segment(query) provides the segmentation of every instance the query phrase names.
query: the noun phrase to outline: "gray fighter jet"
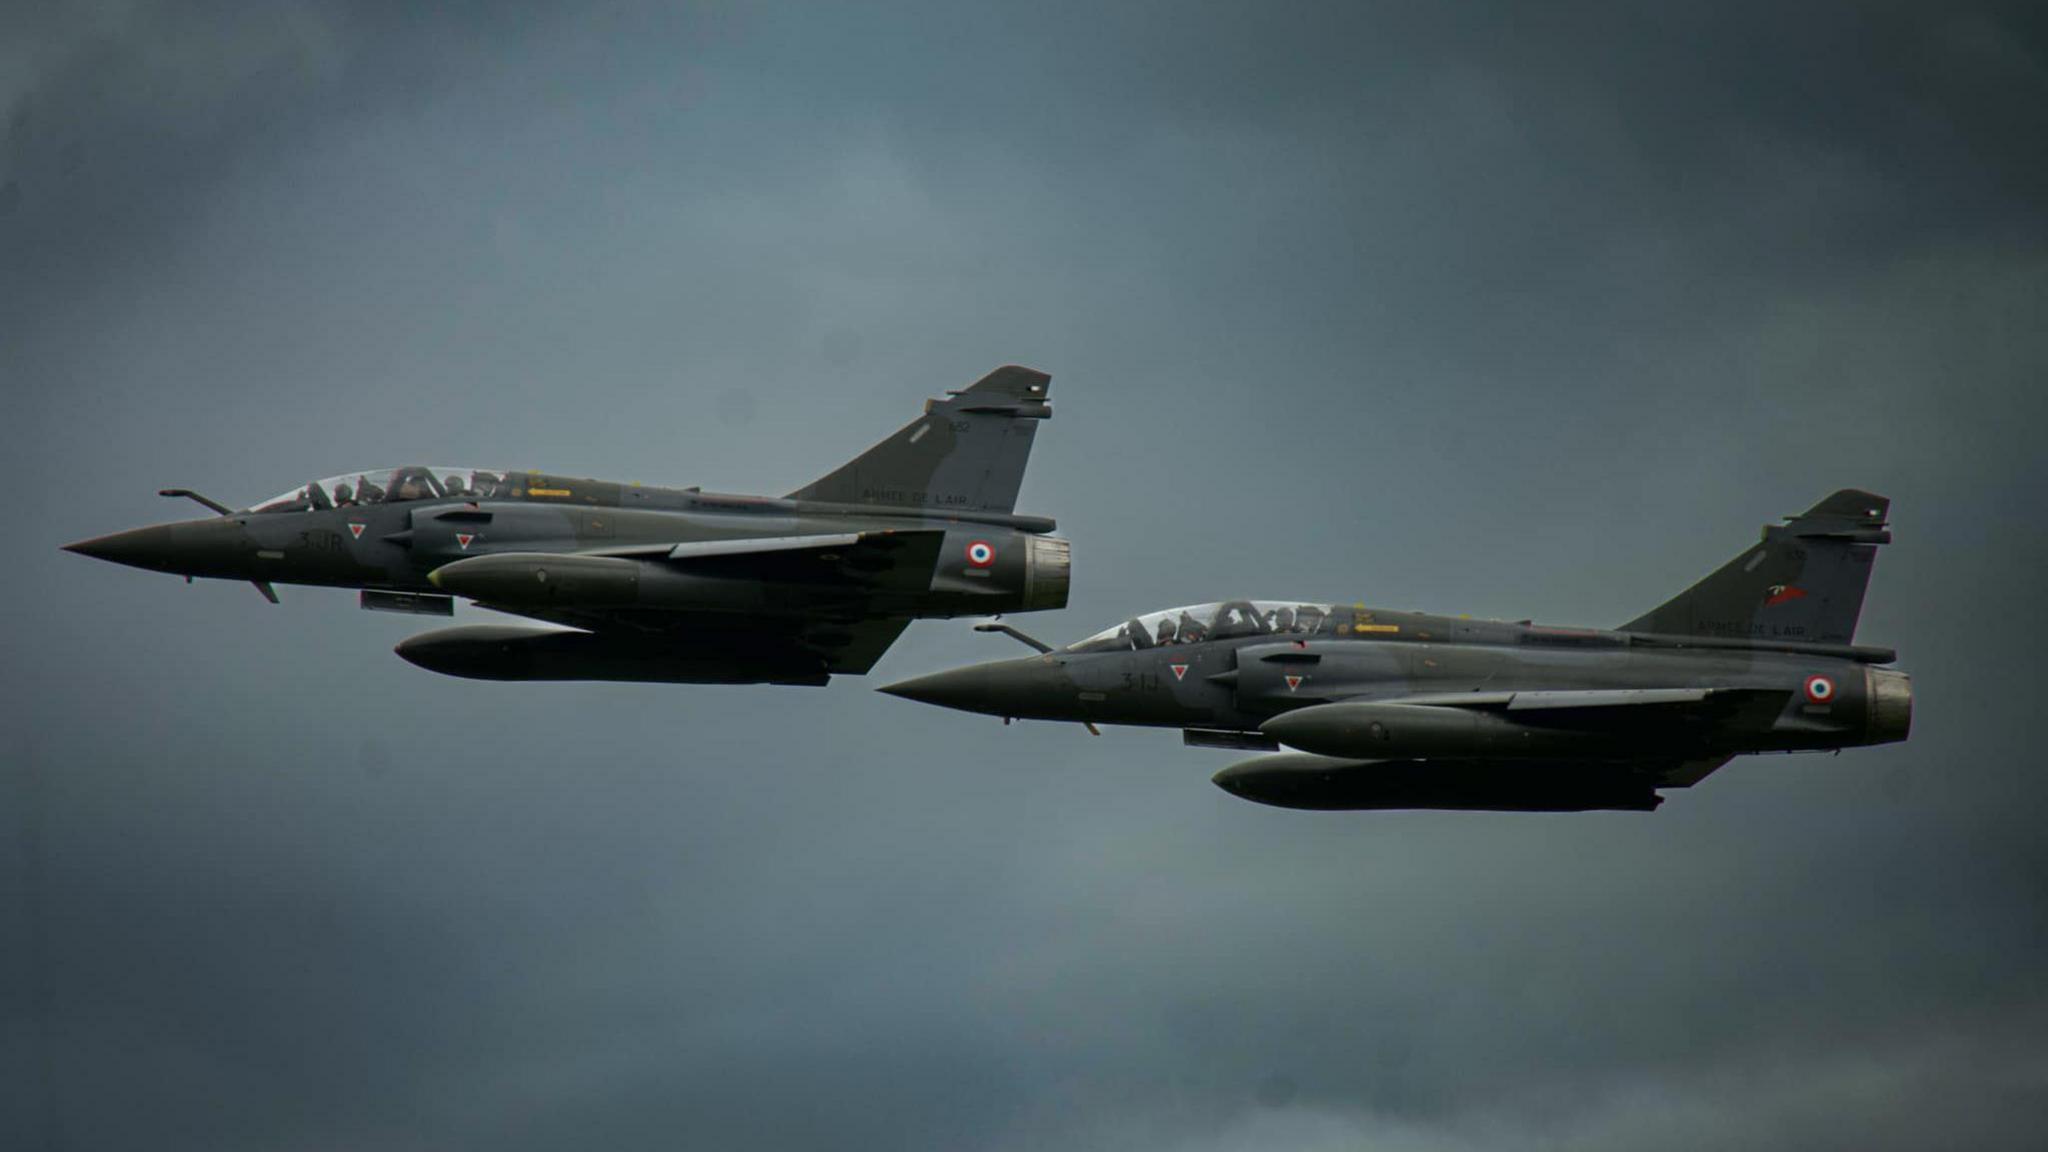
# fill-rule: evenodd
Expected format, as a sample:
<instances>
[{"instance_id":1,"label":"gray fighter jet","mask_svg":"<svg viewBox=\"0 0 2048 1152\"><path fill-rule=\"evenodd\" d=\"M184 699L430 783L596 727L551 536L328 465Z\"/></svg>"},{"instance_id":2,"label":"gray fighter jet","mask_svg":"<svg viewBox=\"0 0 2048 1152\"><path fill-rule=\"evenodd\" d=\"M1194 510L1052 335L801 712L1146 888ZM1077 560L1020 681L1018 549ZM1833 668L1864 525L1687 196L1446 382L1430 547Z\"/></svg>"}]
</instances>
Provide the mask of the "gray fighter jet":
<instances>
[{"instance_id":1,"label":"gray fighter jet","mask_svg":"<svg viewBox=\"0 0 2048 1152\"><path fill-rule=\"evenodd\" d=\"M1056 651L1001 623L977 626L1014 635L1043 654L942 672L880 689L910 699L1005 717L1182 728L1189 745L1269 751L1219 772L1213 782L1238 797L1275 806L1310 809L1652 810L1663 800L1657 789L1691 786L1737 754L1826 750L1904 740L1910 727L1911 687L1890 649L1857 645L1852 640L1877 546L1889 542L1886 498L1846 489L1761 534L1763 540L1667 603L1613 630L1554 627L1290 601L1238 600L1150 613Z\"/></svg>"},{"instance_id":2,"label":"gray fighter jet","mask_svg":"<svg viewBox=\"0 0 2048 1152\"><path fill-rule=\"evenodd\" d=\"M469 626L427 632L398 645L399 656L432 671L477 679L822 684L832 675L866 673L912 619L1040 610L1066 605L1071 551L1051 519L1013 513L1038 422L1049 417L1049 375L1011 365L926 406L924 414L849 463L781 499L570 478L534 471L413 466L355 472L311 483L240 511L179 488L161 494L192 498L218 514L214 518L142 528L69 545L67 551L160 572L252 582L274 604L276 583L359 587L362 608L448 616L455 597L561 627Z\"/></svg>"}]
</instances>

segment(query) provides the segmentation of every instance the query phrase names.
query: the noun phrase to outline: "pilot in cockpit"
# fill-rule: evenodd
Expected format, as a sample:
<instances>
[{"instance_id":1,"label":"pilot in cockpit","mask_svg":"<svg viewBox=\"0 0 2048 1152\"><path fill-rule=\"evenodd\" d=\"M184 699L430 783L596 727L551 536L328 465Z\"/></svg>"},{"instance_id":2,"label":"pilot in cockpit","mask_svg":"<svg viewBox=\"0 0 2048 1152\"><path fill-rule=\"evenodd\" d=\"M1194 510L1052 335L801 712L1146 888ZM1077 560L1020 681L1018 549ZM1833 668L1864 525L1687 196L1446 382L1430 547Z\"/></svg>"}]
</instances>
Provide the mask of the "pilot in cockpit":
<instances>
[{"instance_id":1,"label":"pilot in cockpit","mask_svg":"<svg viewBox=\"0 0 2048 1152\"><path fill-rule=\"evenodd\" d=\"M399 470L393 477L391 494L388 498L393 502L406 502L426 499L434 495L432 478L422 467L408 467Z\"/></svg>"},{"instance_id":2,"label":"pilot in cockpit","mask_svg":"<svg viewBox=\"0 0 2048 1152\"><path fill-rule=\"evenodd\" d=\"M1218 639L1234 636L1259 634L1267 630L1266 618L1250 601L1227 601L1213 617L1211 638Z\"/></svg>"}]
</instances>

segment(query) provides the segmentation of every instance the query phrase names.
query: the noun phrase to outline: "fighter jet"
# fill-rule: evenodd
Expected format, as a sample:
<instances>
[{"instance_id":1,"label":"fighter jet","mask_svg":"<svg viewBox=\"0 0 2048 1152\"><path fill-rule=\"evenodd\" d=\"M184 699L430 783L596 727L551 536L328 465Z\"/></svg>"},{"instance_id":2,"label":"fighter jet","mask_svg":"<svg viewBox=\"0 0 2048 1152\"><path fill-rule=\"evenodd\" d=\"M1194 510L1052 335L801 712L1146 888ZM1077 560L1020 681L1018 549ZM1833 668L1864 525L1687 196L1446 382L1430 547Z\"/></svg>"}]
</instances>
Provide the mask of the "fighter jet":
<instances>
[{"instance_id":1,"label":"fighter jet","mask_svg":"<svg viewBox=\"0 0 2048 1152\"><path fill-rule=\"evenodd\" d=\"M1690 787L1738 754L1830 750L1905 740L1911 723L1911 684L1891 649L1855 644L1854 634L1877 546L1889 542L1888 499L1847 489L1763 532L1761 541L1668 602L1614 629L1556 627L1292 601L1233 600L1137 616L1057 651L1002 623L977 626L1014 635L1043 654L924 676L879 689L912 700L1005 717L1181 728L1188 745L1270 752L1221 770L1213 783L1247 801L1297 809L1654 810L1664 789Z\"/></svg>"},{"instance_id":2,"label":"fighter jet","mask_svg":"<svg viewBox=\"0 0 2048 1152\"><path fill-rule=\"evenodd\" d=\"M1050 417L1049 375L1008 365L926 407L923 414L857 458L782 498L744 496L573 478L537 471L417 466L358 471L316 481L238 511L182 488L160 494L195 499L216 514L213 518L142 528L68 545L67 551L171 574L248 581L275 604L277 583L359 588L362 608L450 617L455 597L556 627L468 626L426 632L398 645L402 658L436 672L477 679L822 684L832 675L866 673L912 619L1054 609L1067 603L1071 550L1050 519L1013 512L1038 423Z\"/></svg>"}]
</instances>

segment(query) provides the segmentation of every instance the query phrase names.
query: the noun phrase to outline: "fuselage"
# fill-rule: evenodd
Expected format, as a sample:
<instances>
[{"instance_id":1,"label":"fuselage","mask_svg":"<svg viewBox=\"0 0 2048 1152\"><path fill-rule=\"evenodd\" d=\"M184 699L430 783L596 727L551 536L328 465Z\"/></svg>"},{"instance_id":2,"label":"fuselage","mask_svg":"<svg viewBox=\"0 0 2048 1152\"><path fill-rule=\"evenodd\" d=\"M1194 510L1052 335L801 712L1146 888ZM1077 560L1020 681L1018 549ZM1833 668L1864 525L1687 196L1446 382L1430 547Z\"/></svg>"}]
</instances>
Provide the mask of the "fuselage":
<instances>
[{"instance_id":1,"label":"fuselage","mask_svg":"<svg viewBox=\"0 0 2048 1152\"><path fill-rule=\"evenodd\" d=\"M1010 514L888 508L703 492L521 471L413 467L353 474L307 486L265 503L221 516L137 529L71 545L73 551L143 568L187 576L436 595L433 572L460 560L500 554L625 552L666 544L753 540L844 533L942 530L945 534L930 579L849 595L848 611L939 617L1057 606L1066 600L1065 542L1049 536L1051 520ZM723 579L715 575L695 575L671 591L693 607L722 612L832 611L831 592L805 586L798 606L787 585L753 575Z\"/></svg>"},{"instance_id":2,"label":"fuselage","mask_svg":"<svg viewBox=\"0 0 2048 1152\"><path fill-rule=\"evenodd\" d=\"M1275 628L1273 602L1246 602L1266 609L1223 615L1241 634L1159 642L1141 621L1062 650L939 673L883 689L912 699L1004 717L1182 728L1223 744L1288 727L1276 717L1329 704L1399 704L1416 725L1399 725L1382 753L1361 733L1386 714L1360 709L1358 724L1298 725L1302 739L1280 736L1291 747L1336 742L1327 755L1472 755L1627 759L1835 748L1904 738L1909 697L1904 674L1874 666L1888 652L1835 645L1791 645L1777 649L1702 640L1327 606L1309 629ZM1541 702L1545 693L1577 693L1576 702L1603 705L1548 712L1515 711L1514 697ZM1686 708L1641 706L1662 699L1692 703Z\"/></svg>"}]
</instances>

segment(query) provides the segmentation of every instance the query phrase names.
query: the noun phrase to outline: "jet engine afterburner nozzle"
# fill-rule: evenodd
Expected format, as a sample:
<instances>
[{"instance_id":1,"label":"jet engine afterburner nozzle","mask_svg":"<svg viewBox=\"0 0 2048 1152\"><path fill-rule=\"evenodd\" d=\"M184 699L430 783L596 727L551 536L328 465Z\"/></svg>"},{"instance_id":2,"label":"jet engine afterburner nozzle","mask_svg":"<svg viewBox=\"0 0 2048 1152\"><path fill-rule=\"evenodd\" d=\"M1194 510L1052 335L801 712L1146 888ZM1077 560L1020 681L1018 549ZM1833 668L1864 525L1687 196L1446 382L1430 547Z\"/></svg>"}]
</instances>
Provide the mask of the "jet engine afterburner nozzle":
<instances>
[{"instance_id":1,"label":"jet engine afterburner nozzle","mask_svg":"<svg viewBox=\"0 0 2048 1152\"><path fill-rule=\"evenodd\" d=\"M1021 611L1059 609L1067 606L1071 581L1071 544L1067 539L1046 535L1026 536L1026 571Z\"/></svg>"},{"instance_id":2,"label":"jet engine afterburner nozzle","mask_svg":"<svg viewBox=\"0 0 2048 1152\"><path fill-rule=\"evenodd\" d=\"M1865 668L1868 705L1866 732L1867 743L1874 744L1904 741L1908 736L1911 724L1912 704L1911 677L1906 673L1891 669Z\"/></svg>"}]
</instances>

